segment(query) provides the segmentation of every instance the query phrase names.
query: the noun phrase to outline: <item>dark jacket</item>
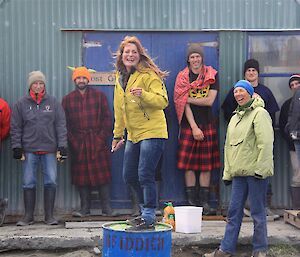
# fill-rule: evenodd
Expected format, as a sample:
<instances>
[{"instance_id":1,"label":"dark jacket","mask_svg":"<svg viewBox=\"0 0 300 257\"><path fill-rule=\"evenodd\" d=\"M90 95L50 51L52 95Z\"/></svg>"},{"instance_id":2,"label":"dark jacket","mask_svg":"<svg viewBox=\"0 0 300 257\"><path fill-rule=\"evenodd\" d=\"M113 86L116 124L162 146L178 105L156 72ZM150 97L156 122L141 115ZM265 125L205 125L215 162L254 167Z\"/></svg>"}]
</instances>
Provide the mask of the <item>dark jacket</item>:
<instances>
[{"instance_id":1,"label":"dark jacket","mask_svg":"<svg viewBox=\"0 0 300 257\"><path fill-rule=\"evenodd\" d=\"M293 140L300 140L300 92L299 88L298 88L293 97L291 102L290 107L288 118L287 130Z\"/></svg>"},{"instance_id":2,"label":"dark jacket","mask_svg":"<svg viewBox=\"0 0 300 257\"><path fill-rule=\"evenodd\" d=\"M288 145L290 151L295 151L295 149L293 141L290 136L288 132L287 134L286 126L288 121L288 116L291 102L292 98L290 98L284 102L281 108L280 113L279 120L279 124L280 132L282 136L286 141Z\"/></svg>"},{"instance_id":3,"label":"dark jacket","mask_svg":"<svg viewBox=\"0 0 300 257\"><path fill-rule=\"evenodd\" d=\"M52 96L45 94L39 106L29 95L23 97L15 103L12 113L11 124L11 142L12 148L22 148L26 152L35 152L39 151L56 152L58 147L67 147L67 135L65 115L64 111L60 103Z\"/></svg>"}]
</instances>

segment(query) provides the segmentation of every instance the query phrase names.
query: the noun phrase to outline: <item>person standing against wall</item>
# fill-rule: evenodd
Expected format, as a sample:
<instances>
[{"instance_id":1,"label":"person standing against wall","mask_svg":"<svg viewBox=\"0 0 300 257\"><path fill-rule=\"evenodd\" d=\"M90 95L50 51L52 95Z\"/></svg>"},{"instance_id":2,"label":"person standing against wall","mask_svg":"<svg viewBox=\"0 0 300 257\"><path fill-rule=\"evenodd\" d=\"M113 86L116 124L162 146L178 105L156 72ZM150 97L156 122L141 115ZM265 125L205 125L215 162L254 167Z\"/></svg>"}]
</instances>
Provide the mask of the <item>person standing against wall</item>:
<instances>
[{"instance_id":1,"label":"person standing against wall","mask_svg":"<svg viewBox=\"0 0 300 257\"><path fill-rule=\"evenodd\" d=\"M286 140L289 150L292 169L291 189L292 207L294 209L300 209L300 167L293 140L289 134L286 130L286 126L288 122L289 113L292 97L283 103L280 113L279 120L279 126L282 137ZM289 88L293 91L294 95L300 85L300 74L293 74L289 79Z\"/></svg>"},{"instance_id":2,"label":"person standing against wall","mask_svg":"<svg viewBox=\"0 0 300 257\"><path fill-rule=\"evenodd\" d=\"M0 98L0 147L2 151L2 141L8 137L10 129L10 122L11 114L11 110L8 104L4 99ZM3 223L5 218L5 213L8 203L8 199L6 198L0 198L0 225L1 227Z\"/></svg>"},{"instance_id":3,"label":"person standing against wall","mask_svg":"<svg viewBox=\"0 0 300 257\"><path fill-rule=\"evenodd\" d=\"M199 205L204 207L204 216L213 212L209 205L209 192L211 172L216 169L220 169L220 159L218 143L217 118L213 115L212 106L218 94L219 86L217 71L210 66L204 66L204 55L202 47L198 44L193 43L188 46L187 53L187 62L188 66L177 75L174 91L174 99L176 111L180 128L180 132L177 167L185 171L185 182L188 201L190 205ZM197 192L198 184L196 181L196 173L199 173L199 192Z\"/></svg>"},{"instance_id":4,"label":"person standing against wall","mask_svg":"<svg viewBox=\"0 0 300 257\"><path fill-rule=\"evenodd\" d=\"M156 220L155 214L157 194L155 179L156 168L164 149L165 142L168 137L167 125L164 110L168 105L168 98L166 89L163 80L167 75L167 72L161 71L149 56L137 37L133 36L126 36L121 43L117 51L116 70L116 83L114 95L114 110L115 114L114 135L111 152L116 152L124 143L124 130L127 129L127 139L125 147L123 167L123 176L125 183L133 188L138 196L141 209L141 216L127 221L132 230L154 229L154 225Z\"/></svg>"},{"instance_id":5,"label":"person standing against wall","mask_svg":"<svg viewBox=\"0 0 300 257\"><path fill-rule=\"evenodd\" d=\"M264 101L265 104L265 108L269 113L272 119L273 128L276 122L275 115L279 110L279 106L271 90L267 87L259 82L259 74L260 70L258 61L254 59L248 59L244 64L244 79L250 82L254 88L255 95L259 95ZM223 108L225 120L229 122L230 119L233 115L233 113L237 106L237 104L234 98L233 89L231 88L227 94L225 99L221 107Z\"/></svg>"},{"instance_id":6,"label":"person standing against wall","mask_svg":"<svg viewBox=\"0 0 300 257\"><path fill-rule=\"evenodd\" d=\"M111 134L112 126L111 113L109 109L106 97L103 93L95 89L91 88L88 84L91 79L90 73L86 67L77 67L73 72L72 79L75 85L75 90L70 93L63 98L62 103L66 116L68 135L68 140L71 158L71 165L72 183L78 188L80 199L81 209L72 213L73 217L84 217L90 215L91 196L91 192L94 188L99 191L100 195L103 216L115 216L116 214L112 209L110 203L111 164L110 161L109 150L106 144L106 140Z\"/></svg>"},{"instance_id":7,"label":"person standing against wall","mask_svg":"<svg viewBox=\"0 0 300 257\"><path fill-rule=\"evenodd\" d=\"M273 128L276 123L275 115L278 110L279 112L279 107L277 102L271 90L267 87L259 82L259 74L260 70L258 61L254 59L248 59L244 64L244 78L251 83L254 89L254 97L259 96L264 100L265 108L271 116ZM224 116L227 121L229 121L233 114L233 113L237 106L233 93L233 89L230 89L221 107L224 112ZM275 218L279 218L279 215L275 215L271 210L272 194L273 196L271 183L269 181L268 187L268 191L266 201L266 205L267 215ZM245 214L249 215L248 209L245 209Z\"/></svg>"},{"instance_id":8,"label":"person standing against wall","mask_svg":"<svg viewBox=\"0 0 300 257\"><path fill-rule=\"evenodd\" d=\"M254 90L251 84L246 80L240 80L235 84L233 93L238 105L228 125L224 149L224 163L223 180L226 186L232 184L231 197L227 217L228 222L226 223L225 234L219 248L213 252L208 254L204 254L204 257L229 257L235 254L238 238L243 217L243 211L247 198L250 200L250 210L254 225L254 231L252 240L253 250L252 257L266 257L268 245L267 238L267 224L265 206L265 201L268 184L267 178L273 175L273 148L274 134L272 125L272 121L269 114L264 108L264 104L262 99L258 97L253 98Z\"/></svg>"},{"instance_id":9,"label":"person standing against wall","mask_svg":"<svg viewBox=\"0 0 300 257\"><path fill-rule=\"evenodd\" d=\"M53 217L53 213L57 183L57 161L67 157L67 135L65 115L63 108L56 98L48 94L45 87L46 81L45 75L40 71L31 71L28 76L28 80L29 94L23 97L14 104L11 122L11 143L13 151L13 157L18 160L23 160L22 164L23 176L23 194L25 210L25 214L22 220L17 223L18 226L30 225L34 223L34 213L36 194L36 175L39 164L42 166L44 187L44 201L45 223L49 225L57 225L58 221Z\"/></svg>"}]
</instances>

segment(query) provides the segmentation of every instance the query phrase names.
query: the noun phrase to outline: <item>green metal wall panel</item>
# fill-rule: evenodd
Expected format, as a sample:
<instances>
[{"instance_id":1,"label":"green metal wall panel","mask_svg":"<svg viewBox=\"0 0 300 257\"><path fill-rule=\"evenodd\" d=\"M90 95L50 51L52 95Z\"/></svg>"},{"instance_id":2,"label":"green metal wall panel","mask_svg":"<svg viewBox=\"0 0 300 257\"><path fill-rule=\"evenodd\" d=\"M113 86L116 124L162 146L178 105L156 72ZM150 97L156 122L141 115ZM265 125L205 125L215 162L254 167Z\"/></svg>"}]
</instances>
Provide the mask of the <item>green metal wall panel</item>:
<instances>
[{"instance_id":1,"label":"green metal wall panel","mask_svg":"<svg viewBox=\"0 0 300 257\"><path fill-rule=\"evenodd\" d=\"M227 93L234 84L234 83L243 78L243 64L246 57L246 41L247 37L245 32L220 32L219 36L220 40L220 53L219 57L220 61L219 71L220 81L220 103L223 103ZM220 140L221 158L223 161L223 155L225 138L227 125L224 119L222 111L220 111L220 123L219 130ZM230 196L230 191L228 187L224 187L222 182L221 189L221 197L223 202L228 203Z\"/></svg>"},{"instance_id":2,"label":"green metal wall panel","mask_svg":"<svg viewBox=\"0 0 300 257\"><path fill-rule=\"evenodd\" d=\"M221 103L229 88L242 76L242 66L246 56L246 33L237 30L297 30L300 26L299 14L300 6L293 0L183 0L13 0L0 0L0 93L11 105L27 91L26 76L31 70L38 69L42 70L47 76L47 90L59 99L73 88L70 71L66 70L67 65L76 66L82 63L81 48L82 34L79 30L123 30L127 31L144 30L164 30L178 31L193 30L198 31L209 30L220 30L220 80L221 84L220 95ZM18 214L22 212L22 198L20 164L12 159L8 139L2 146L0 169L0 196L10 197L9 214ZM275 205L288 206L289 201L287 188L281 184L289 184L289 176L285 175L289 167L289 161L283 141L276 142L284 147L277 147L275 153L277 173L274 178L274 187L281 191L275 193ZM60 170L58 194L56 205L61 212L72 209L78 202L74 189L71 185L68 167L64 163ZM220 119L220 133L222 146L226 128L221 114ZM41 212L42 204L42 197L39 193L37 212ZM228 201L228 192L223 190L223 199ZM67 29L74 30L68 33Z\"/></svg>"},{"instance_id":3,"label":"green metal wall panel","mask_svg":"<svg viewBox=\"0 0 300 257\"><path fill-rule=\"evenodd\" d=\"M53 11L54 4L60 1L25 1L19 0L13 1L5 0L0 5L0 33L1 37L0 52L0 60L1 96L12 106L14 102L26 93L28 89L27 80L27 75L30 71L39 69L46 74L46 89L50 94L54 95L60 100L65 94L73 89L73 85L71 81L71 73L66 67L67 65L76 66L82 64L81 50L82 32L76 32L68 33L60 30L60 21L64 19L65 13ZM21 214L23 209L21 183L22 185L21 163L13 160L10 147L10 140L8 139L3 143L1 153L0 192L0 196L9 197L9 213L14 215ZM59 169L58 182L59 184L58 188L56 206L59 210L70 210L77 204L78 200L71 185L69 170L64 163ZM36 213L41 213L43 207L42 198L43 200L41 183L39 183L37 198L37 204ZM57 4L55 9L59 10ZM39 179L41 182L41 175Z\"/></svg>"}]
</instances>

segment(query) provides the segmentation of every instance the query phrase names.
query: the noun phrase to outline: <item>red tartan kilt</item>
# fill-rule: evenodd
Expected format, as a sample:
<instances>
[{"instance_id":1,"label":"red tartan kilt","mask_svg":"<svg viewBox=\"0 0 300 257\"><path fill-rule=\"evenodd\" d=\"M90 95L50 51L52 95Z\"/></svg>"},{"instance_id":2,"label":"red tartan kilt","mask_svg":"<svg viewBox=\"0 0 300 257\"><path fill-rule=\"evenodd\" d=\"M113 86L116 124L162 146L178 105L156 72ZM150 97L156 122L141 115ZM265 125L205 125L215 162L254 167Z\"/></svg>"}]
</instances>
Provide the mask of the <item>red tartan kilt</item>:
<instances>
[{"instance_id":1,"label":"red tartan kilt","mask_svg":"<svg viewBox=\"0 0 300 257\"><path fill-rule=\"evenodd\" d=\"M200 141L194 140L191 128L181 128L179 143L178 154L178 160L177 165L178 169L208 172L210 172L215 169L220 169L220 156L218 142L218 136L216 127L212 124L208 124L206 125L200 125L199 128L203 131L204 137L204 141Z\"/></svg>"}]
</instances>

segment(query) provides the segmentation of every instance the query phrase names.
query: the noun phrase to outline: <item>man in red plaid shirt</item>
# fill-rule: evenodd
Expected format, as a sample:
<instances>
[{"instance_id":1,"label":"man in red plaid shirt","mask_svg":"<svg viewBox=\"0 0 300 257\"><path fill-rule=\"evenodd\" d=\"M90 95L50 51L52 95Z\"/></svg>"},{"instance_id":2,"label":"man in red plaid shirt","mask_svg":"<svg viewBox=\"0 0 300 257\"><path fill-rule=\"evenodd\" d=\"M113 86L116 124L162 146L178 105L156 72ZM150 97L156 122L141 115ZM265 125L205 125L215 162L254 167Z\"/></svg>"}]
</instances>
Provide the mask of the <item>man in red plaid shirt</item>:
<instances>
[{"instance_id":1,"label":"man in red plaid shirt","mask_svg":"<svg viewBox=\"0 0 300 257\"><path fill-rule=\"evenodd\" d=\"M62 103L66 116L68 135L68 141L71 158L71 167L72 183L77 186L79 192L81 203L81 209L72 213L73 217L84 217L90 215L90 204L91 200L90 195L92 190L98 190L100 194L103 216L114 216L115 214L110 205L110 190L109 185L111 181L111 177L109 149L106 145L106 139L112 134L112 126L111 113L108 106L107 100L105 95L99 91L87 85L91 78L90 73L86 67L77 67L73 73L72 80L74 81L76 89L64 97Z\"/></svg>"}]
</instances>

